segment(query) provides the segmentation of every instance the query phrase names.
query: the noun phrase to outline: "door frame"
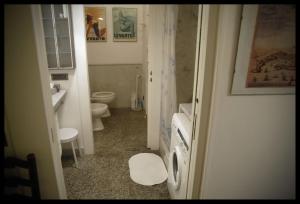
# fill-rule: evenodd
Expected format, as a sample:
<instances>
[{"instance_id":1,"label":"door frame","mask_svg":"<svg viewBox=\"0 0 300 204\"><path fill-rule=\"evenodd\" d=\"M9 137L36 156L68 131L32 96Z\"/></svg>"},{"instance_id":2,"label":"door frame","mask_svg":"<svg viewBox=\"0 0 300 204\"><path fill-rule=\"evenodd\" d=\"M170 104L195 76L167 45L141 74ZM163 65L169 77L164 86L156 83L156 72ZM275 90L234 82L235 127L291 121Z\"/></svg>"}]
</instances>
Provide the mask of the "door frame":
<instances>
[{"instance_id":1,"label":"door frame","mask_svg":"<svg viewBox=\"0 0 300 204\"><path fill-rule=\"evenodd\" d=\"M197 26L199 30L197 43L199 47L198 54L196 57L197 71L194 82L194 94L193 94L195 105L193 108L193 126L192 141L190 155L189 173L187 193L187 199L197 199L201 198L201 190L202 178L205 165L205 158L207 139L209 134L211 121L212 96L214 91L214 87L215 69L214 69L217 39L218 21L219 5L202 5L201 24Z\"/></svg>"},{"instance_id":2,"label":"door frame","mask_svg":"<svg viewBox=\"0 0 300 204\"><path fill-rule=\"evenodd\" d=\"M201 196L201 187L205 156L207 139L209 132L211 117L211 106L213 90L213 82L215 73L214 68L214 61L215 59L218 21L219 5L199 5L198 12L197 39L197 48L196 48L194 84L192 108L193 118L192 117L193 125L192 140L191 144L189 170L188 178L187 197L189 199L199 199ZM149 9L148 50L148 94L147 147L148 147L154 150L159 150L160 124L160 107L161 93L160 89L161 81L160 64L161 60L159 55L155 56L159 49L162 49L156 45L161 45L162 43L154 39L155 36L159 41L160 34L163 28L161 24L155 24L155 18L161 18L160 14L163 12L161 5L150 5ZM152 81L157 83L151 83L149 78L152 78Z\"/></svg>"},{"instance_id":3,"label":"door frame","mask_svg":"<svg viewBox=\"0 0 300 204\"><path fill-rule=\"evenodd\" d=\"M194 123L193 136L191 148L191 152L188 185L187 194L187 198L200 198L202 175L204 166L205 150L210 121L211 98L213 90L214 62L218 15L219 6L215 5L199 5L199 12L201 7L202 14L197 16L201 21L201 25L199 21L197 30L200 31L197 37L197 43L199 46L198 54L196 56L197 64L197 75L194 79L194 88L196 86L194 97L194 101L198 98L198 103L193 102ZM50 81L48 76L47 63L45 52L45 44L36 25L41 24L34 11L39 5L31 5L38 55L40 74L42 84L43 96L48 128L53 138L51 148L55 159L54 161L57 178L60 182L58 187L61 198L66 198L66 192L59 152L57 138L51 132L55 130L53 110L52 107L49 86ZM155 150L159 149L159 144L160 98L160 84L161 74L158 68L156 60L151 60L155 56L149 56L148 79L148 118L147 123L148 127L147 134L147 147ZM149 51L154 48L151 37L150 32L160 33L159 30L164 28L160 25L155 25L151 19L151 15L159 19L159 15L153 15L163 7L159 5L154 7L150 4L149 11L149 36L148 47ZM157 81L154 87L149 85L150 73L152 71L153 80ZM156 40L155 45L159 44Z\"/></svg>"}]
</instances>

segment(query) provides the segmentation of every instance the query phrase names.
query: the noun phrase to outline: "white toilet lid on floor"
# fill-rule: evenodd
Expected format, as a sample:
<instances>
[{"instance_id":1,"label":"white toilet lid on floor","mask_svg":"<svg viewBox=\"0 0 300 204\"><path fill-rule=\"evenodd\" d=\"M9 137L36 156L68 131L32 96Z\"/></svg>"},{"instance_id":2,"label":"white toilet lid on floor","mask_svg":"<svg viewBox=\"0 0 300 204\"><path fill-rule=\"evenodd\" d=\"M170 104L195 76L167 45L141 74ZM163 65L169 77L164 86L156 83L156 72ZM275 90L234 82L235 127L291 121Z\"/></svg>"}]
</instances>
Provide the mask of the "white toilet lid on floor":
<instances>
[{"instance_id":1,"label":"white toilet lid on floor","mask_svg":"<svg viewBox=\"0 0 300 204\"><path fill-rule=\"evenodd\" d=\"M158 184L164 182L167 178L168 176L167 171L164 164L162 159L158 155L151 153L141 153L133 156L129 159L129 163L130 175L131 179L136 183L148 186Z\"/></svg>"}]
</instances>

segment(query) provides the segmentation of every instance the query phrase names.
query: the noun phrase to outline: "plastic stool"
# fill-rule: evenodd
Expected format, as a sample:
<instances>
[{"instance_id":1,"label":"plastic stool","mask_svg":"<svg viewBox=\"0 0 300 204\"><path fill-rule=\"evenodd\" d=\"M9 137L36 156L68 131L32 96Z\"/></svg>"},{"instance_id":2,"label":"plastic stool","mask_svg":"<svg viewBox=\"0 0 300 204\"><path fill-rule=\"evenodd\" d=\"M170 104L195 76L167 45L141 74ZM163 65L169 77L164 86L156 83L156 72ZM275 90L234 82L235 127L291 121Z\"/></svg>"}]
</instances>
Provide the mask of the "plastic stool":
<instances>
[{"instance_id":1,"label":"plastic stool","mask_svg":"<svg viewBox=\"0 0 300 204\"><path fill-rule=\"evenodd\" d=\"M77 139L78 135L78 131L76 129L72 128L62 128L58 130L60 131L59 132L60 142L62 143L66 143L71 142L72 149L75 163L77 168L78 168L78 164L76 154L74 147L74 141L76 140L77 145L79 149L79 147Z\"/></svg>"}]
</instances>

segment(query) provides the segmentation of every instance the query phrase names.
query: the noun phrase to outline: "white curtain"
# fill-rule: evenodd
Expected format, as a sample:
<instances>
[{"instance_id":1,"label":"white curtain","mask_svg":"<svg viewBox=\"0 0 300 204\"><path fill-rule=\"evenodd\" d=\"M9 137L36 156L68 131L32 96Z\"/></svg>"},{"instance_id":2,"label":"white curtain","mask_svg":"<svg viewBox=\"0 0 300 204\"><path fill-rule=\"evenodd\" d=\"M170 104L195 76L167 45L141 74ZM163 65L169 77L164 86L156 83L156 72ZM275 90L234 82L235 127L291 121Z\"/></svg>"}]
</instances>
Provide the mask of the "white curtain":
<instances>
[{"instance_id":1,"label":"white curtain","mask_svg":"<svg viewBox=\"0 0 300 204\"><path fill-rule=\"evenodd\" d=\"M177 25L178 5L166 5L164 9L164 14L163 25L164 23L162 58L161 83L161 114L160 129L161 135L169 148L170 145L171 133L171 127L172 117L175 112L177 112L176 82L176 68L175 49L176 29Z\"/></svg>"}]
</instances>

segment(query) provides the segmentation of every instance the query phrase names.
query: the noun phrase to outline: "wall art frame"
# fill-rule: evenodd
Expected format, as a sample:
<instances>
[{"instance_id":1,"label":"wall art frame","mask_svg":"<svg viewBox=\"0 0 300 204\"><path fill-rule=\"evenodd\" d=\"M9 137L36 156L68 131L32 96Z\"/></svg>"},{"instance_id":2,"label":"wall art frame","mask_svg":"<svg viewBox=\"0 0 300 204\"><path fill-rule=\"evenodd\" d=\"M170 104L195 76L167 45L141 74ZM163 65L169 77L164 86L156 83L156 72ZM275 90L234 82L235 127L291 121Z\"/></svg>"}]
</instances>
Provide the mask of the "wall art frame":
<instances>
[{"instance_id":1,"label":"wall art frame","mask_svg":"<svg viewBox=\"0 0 300 204\"><path fill-rule=\"evenodd\" d=\"M127 8L113 7L112 9L113 29L113 41L118 42L136 42L137 40L137 8Z\"/></svg>"},{"instance_id":2,"label":"wall art frame","mask_svg":"<svg viewBox=\"0 0 300 204\"><path fill-rule=\"evenodd\" d=\"M296 75L295 54L296 49L295 42L295 26L295 5L278 5L244 5L242 9L242 14L236 59L233 78L231 94L236 95L276 94L295 94Z\"/></svg>"},{"instance_id":3,"label":"wall art frame","mask_svg":"<svg viewBox=\"0 0 300 204\"><path fill-rule=\"evenodd\" d=\"M106 15L106 8L104 7L85 7L84 9L85 11L86 37L87 42L106 42L107 40L107 34Z\"/></svg>"}]
</instances>

